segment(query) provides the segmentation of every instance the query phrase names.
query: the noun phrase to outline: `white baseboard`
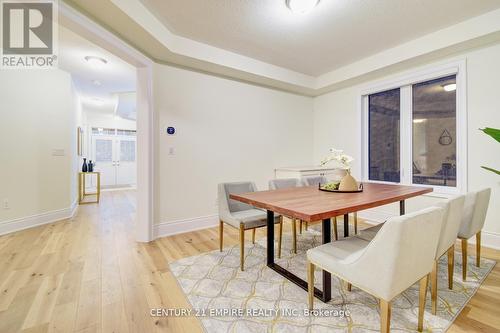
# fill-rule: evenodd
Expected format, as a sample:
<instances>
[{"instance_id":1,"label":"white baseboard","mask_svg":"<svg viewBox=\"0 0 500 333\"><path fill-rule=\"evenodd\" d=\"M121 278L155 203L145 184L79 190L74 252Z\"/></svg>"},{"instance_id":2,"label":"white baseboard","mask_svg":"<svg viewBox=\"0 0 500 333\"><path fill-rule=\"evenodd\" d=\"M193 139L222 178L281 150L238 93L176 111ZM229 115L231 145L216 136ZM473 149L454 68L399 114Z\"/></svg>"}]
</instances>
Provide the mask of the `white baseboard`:
<instances>
[{"instance_id":1,"label":"white baseboard","mask_svg":"<svg viewBox=\"0 0 500 333\"><path fill-rule=\"evenodd\" d=\"M358 217L365 221L369 224L378 224L383 222L389 218L396 215L391 213L382 211L371 210L369 211L363 211L358 213ZM500 234L498 233L486 231L483 230L481 233L481 242L482 246L494 249L500 250ZM475 245L475 237L472 237L468 242Z\"/></svg>"},{"instance_id":2,"label":"white baseboard","mask_svg":"<svg viewBox=\"0 0 500 333\"><path fill-rule=\"evenodd\" d=\"M66 219L71 218L76 214L78 207L77 201L74 201L70 207L58 210L51 211L47 212L26 217L9 220L0 222L0 235L2 235L26 229Z\"/></svg>"},{"instance_id":3,"label":"white baseboard","mask_svg":"<svg viewBox=\"0 0 500 333\"><path fill-rule=\"evenodd\" d=\"M499 233L484 231L485 230L481 231L481 245L482 247L486 247L498 250L500 250L500 235ZM468 243L471 244L476 244L475 237L473 237L469 239Z\"/></svg>"},{"instance_id":4,"label":"white baseboard","mask_svg":"<svg viewBox=\"0 0 500 333\"><path fill-rule=\"evenodd\" d=\"M192 231L209 228L217 226L219 222L218 215L210 215L208 216L198 217L194 218L165 222L163 222L154 226L154 238L163 237Z\"/></svg>"}]
</instances>

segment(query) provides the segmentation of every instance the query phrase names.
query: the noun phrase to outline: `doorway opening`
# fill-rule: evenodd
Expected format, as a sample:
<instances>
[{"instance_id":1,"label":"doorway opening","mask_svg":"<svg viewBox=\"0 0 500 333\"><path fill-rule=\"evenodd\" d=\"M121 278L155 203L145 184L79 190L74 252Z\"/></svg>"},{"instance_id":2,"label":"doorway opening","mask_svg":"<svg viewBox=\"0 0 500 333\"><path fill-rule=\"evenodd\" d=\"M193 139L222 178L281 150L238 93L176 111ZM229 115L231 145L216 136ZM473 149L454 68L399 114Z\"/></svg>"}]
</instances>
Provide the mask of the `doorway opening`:
<instances>
[{"instance_id":1,"label":"doorway opening","mask_svg":"<svg viewBox=\"0 0 500 333\"><path fill-rule=\"evenodd\" d=\"M93 163L93 168L101 173L101 190L106 191L126 190L133 191L133 197L135 228L135 239L143 243L153 240L154 203L153 198L153 155L155 144L153 128L152 95L152 61L110 32L62 2L59 7L60 34L59 49L59 65L60 69L70 72L73 80L73 86L77 101L77 113L74 126L81 135L81 153L77 158L75 172L81 171L84 158ZM86 186L97 187L97 179L90 176Z\"/></svg>"}]
</instances>

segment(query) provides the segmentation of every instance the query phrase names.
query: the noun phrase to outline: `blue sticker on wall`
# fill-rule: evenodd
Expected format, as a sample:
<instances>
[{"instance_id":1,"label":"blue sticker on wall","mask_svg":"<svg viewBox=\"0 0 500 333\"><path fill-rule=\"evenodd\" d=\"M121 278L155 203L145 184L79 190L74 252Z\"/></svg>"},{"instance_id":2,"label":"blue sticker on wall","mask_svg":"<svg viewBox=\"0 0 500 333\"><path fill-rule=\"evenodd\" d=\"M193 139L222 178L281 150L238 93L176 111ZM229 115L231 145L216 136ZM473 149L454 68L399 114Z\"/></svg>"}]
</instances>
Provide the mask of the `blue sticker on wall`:
<instances>
[{"instance_id":1,"label":"blue sticker on wall","mask_svg":"<svg viewBox=\"0 0 500 333\"><path fill-rule=\"evenodd\" d=\"M174 135L176 130L175 129L174 127L167 127L167 134L172 135Z\"/></svg>"}]
</instances>

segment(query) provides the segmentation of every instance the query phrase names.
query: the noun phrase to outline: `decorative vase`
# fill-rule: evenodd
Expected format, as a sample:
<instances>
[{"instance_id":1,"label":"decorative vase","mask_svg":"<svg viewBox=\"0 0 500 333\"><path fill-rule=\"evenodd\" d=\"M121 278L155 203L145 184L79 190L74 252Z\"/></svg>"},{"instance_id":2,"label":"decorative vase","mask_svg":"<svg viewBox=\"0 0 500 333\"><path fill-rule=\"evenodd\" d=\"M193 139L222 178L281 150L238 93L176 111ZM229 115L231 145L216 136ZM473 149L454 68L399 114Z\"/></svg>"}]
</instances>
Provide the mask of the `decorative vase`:
<instances>
[{"instance_id":1,"label":"decorative vase","mask_svg":"<svg viewBox=\"0 0 500 333\"><path fill-rule=\"evenodd\" d=\"M358 184L355 178L350 174L350 169L349 171L348 169L346 174L342 179L339 185L339 190L342 191L354 191L358 190Z\"/></svg>"},{"instance_id":2,"label":"decorative vase","mask_svg":"<svg viewBox=\"0 0 500 333\"><path fill-rule=\"evenodd\" d=\"M86 158L83 158L82 172L88 172L88 168L86 160Z\"/></svg>"},{"instance_id":3,"label":"decorative vase","mask_svg":"<svg viewBox=\"0 0 500 333\"><path fill-rule=\"evenodd\" d=\"M93 172L94 168L94 163L93 165L92 160L89 160L88 167L88 172Z\"/></svg>"}]
</instances>

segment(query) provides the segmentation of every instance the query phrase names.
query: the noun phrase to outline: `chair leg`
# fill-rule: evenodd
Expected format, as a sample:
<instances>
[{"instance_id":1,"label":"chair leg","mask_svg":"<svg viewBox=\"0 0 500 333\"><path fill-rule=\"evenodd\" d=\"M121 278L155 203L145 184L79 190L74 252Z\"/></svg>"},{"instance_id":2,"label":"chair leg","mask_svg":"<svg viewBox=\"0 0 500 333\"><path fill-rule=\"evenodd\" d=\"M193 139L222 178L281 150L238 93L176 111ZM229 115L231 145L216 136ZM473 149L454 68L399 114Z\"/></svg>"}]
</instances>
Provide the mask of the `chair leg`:
<instances>
[{"instance_id":1,"label":"chair leg","mask_svg":"<svg viewBox=\"0 0 500 333\"><path fill-rule=\"evenodd\" d=\"M308 223L309 222L305 221L305 229L307 232L308 228Z\"/></svg>"},{"instance_id":2,"label":"chair leg","mask_svg":"<svg viewBox=\"0 0 500 333\"><path fill-rule=\"evenodd\" d=\"M423 321L425 309L426 296L428 285L429 276L427 274L425 277L420 280L419 298L419 302L418 323L418 331L422 333L423 327Z\"/></svg>"},{"instance_id":3,"label":"chair leg","mask_svg":"<svg viewBox=\"0 0 500 333\"><path fill-rule=\"evenodd\" d=\"M297 254L297 232L296 219L292 219L292 231L293 241L292 239L293 245L293 250L294 254Z\"/></svg>"},{"instance_id":4,"label":"chair leg","mask_svg":"<svg viewBox=\"0 0 500 333\"><path fill-rule=\"evenodd\" d=\"M357 212L354 212L354 226L355 234L358 234L358 217Z\"/></svg>"},{"instance_id":5,"label":"chair leg","mask_svg":"<svg viewBox=\"0 0 500 333\"><path fill-rule=\"evenodd\" d=\"M333 226L334 238L336 242L338 239L337 221L337 217L333 217L331 221L333 224Z\"/></svg>"},{"instance_id":6,"label":"chair leg","mask_svg":"<svg viewBox=\"0 0 500 333\"><path fill-rule=\"evenodd\" d=\"M481 231L479 231L476 235L476 266L479 267L480 267L481 251Z\"/></svg>"},{"instance_id":7,"label":"chair leg","mask_svg":"<svg viewBox=\"0 0 500 333\"><path fill-rule=\"evenodd\" d=\"M315 265L312 263L308 261L308 300L309 310L313 310L314 306L314 277Z\"/></svg>"},{"instance_id":8,"label":"chair leg","mask_svg":"<svg viewBox=\"0 0 500 333\"><path fill-rule=\"evenodd\" d=\"M253 228L252 231L252 243L255 244L256 229L257 228Z\"/></svg>"},{"instance_id":9,"label":"chair leg","mask_svg":"<svg viewBox=\"0 0 500 333\"><path fill-rule=\"evenodd\" d=\"M454 255L455 247L453 244L448 250L447 254L448 260L448 286L451 291L453 288L454 265Z\"/></svg>"},{"instance_id":10,"label":"chair leg","mask_svg":"<svg viewBox=\"0 0 500 333\"><path fill-rule=\"evenodd\" d=\"M221 219L219 222L219 244L220 252L222 252L223 246L223 222Z\"/></svg>"},{"instance_id":11,"label":"chair leg","mask_svg":"<svg viewBox=\"0 0 500 333\"><path fill-rule=\"evenodd\" d=\"M432 314L436 316L437 308L437 285L438 281L437 276L438 266L438 262L436 259L434 262L432 271L430 276L431 278L431 282L430 280L431 286L431 296Z\"/></svg>"},{"instance_id":12,"label":"chair leg","mask_svg":"<svg viewBox=\"0 0 500 333\"><path fill-rule=\"evenodd\" d=\"M278 247L278 258L281 258L281 253L282 241L283 223L283 216L280 216L279 227Z\"/></svg>"},{"instance_id":13,"label":"chair leg","mask_svg":"<svg viewBox=\"0 0 500 333\"><path fill-rule=\"evenodd\" d=\"M347 282L347 291L351 292L352 290L352 284L349 282Z\"/></svg>"},{"instance_id":14,"label":"chair leg","mask_svg":"<svg viewBox=\"0 0 500 333\"><path fill-rule=\"evenodd\" d=\"M301 235L302 233L303 225L303 221L301 220L300 219L299 232Z\"/></svg>"},{"instance_id":15,"label":"chair leg","mask_svg":"<svg viewBox=\"0 0 500 333\"><path fill-rule=\"evenodd\" d=\"M462 275L463 281L466 281L467 271L467 253L468 241L467 239L463 239L461 240L462 256Z\"/></svg>"},{"instance_id":16,"label":"chair leg","mask_svg":"<svg viewBox=\"0 0 500 333\"><path fill-rule=\"evenodd\" d=\"M380 299L380 322L381 326L380 327L380 331L383 333L389 333L390 331L391 310L391 306L390 302L386 301L387 300Z\"/></svg>"},{"instance_id":17,"label":"chair leg","mask_svg":"<svg viewBox=\"0 0 500 333\"><path fill-rule=\"evenodd\" d=\"M244 271L244 232L245 232L244 225L242 224L240 224L240 233L239 237L240 243L240 267L241 271Z\"/></svg>"}]
</instances>

